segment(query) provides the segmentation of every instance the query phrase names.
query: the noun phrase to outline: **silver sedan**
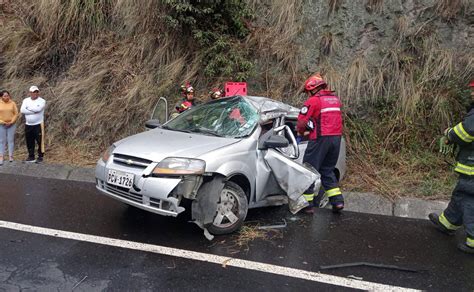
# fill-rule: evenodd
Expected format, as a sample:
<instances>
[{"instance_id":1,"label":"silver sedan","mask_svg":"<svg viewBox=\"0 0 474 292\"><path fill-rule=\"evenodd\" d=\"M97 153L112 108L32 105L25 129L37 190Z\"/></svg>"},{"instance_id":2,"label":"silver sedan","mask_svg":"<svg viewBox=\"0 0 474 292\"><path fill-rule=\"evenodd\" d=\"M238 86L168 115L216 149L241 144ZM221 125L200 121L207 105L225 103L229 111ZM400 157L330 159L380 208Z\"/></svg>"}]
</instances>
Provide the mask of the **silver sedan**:
<instances>
[{"instance_id":1,"label":"silver sedan","mask_svg":"<svg viewBox=\"0 0 474 292\"><path fill-rule=\"evenodd\" d=\"M161 215L176 216L190 208L193 221L208 233L215 234L231 233L241 227L250 208L301 202L303 191L313 182L320 183L319 175L315 170L300 164L307 142L296 144L295 133L296 120L299 110L286 104L265 97L235 96L213 101L197 106L162 124L155 119L147 122L147 127L151 129L115 142L97 162L96 173L97 189L102 193L132 206ZM343 177L345 169L345 145L343 144L336 170L337 177ZM161 122L168 116L166 103L161 103L154 109L154 115L161 116Z\"/></svg>"}]
</instances>

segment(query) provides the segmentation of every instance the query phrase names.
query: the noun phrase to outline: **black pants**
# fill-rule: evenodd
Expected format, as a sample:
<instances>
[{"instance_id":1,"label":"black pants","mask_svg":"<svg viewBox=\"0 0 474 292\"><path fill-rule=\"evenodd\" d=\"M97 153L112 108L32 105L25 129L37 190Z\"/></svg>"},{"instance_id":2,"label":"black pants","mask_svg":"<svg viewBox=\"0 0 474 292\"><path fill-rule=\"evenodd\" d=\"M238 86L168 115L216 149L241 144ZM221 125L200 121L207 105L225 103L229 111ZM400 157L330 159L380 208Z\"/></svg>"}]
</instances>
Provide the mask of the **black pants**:
<instances>
[{"instance_id":1,"label":"black pants","mask_svg":"<svg viewBox=\"0 0 474 292\"><path fill-rule=\"evenodd\" d=\"M35 158L35 141L38 145L38 157L43 157L44 153L44 124L42 123L43 124L33 125L25 125L25 133L26 143L28 151L28 158L33 159Z\"/></svg>"},{"instance_id":2,"label":"black pants","mask_svg":"<svg viewBox=\"0 0 474 292\"><path fill-rule=\"evenodd\" d=\"M311 140L308 142L308 146L304 154L303 163L308 163L314 167L321 175L321 182L324 189L326 191L336 188L338 188L339 182L335 174L335 167L339 156L341 141L341 136L320 136L315 140ZM330 197L331 202L343 202L343 196L341 195ZM314 183L305 192L305 194L309 194L314 193Z\"/></svg>"},{"instance_id":3,"label":"black pants","mask_svg":"<svg viewBox=\"0 0 474 292\"><path fill-rule=\"evenodd\" d=\"M444 215L449 222L457 227L464 225L466 233L469 238L474 239L474 176L462 175L462 173L459 177L458 183L453 191L452 196L447 208L444 212Z\"/></svg>"}]
</instances>

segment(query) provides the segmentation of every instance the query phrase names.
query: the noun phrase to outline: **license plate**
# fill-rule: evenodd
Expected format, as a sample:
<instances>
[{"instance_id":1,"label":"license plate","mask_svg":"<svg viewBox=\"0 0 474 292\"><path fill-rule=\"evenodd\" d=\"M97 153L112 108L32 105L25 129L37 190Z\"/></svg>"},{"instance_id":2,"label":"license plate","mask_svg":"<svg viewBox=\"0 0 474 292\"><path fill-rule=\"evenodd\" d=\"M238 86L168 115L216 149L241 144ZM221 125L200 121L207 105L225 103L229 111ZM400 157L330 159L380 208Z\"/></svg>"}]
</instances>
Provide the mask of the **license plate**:
<instances>
[{"instance_id":1,"label":"license plate","mask_svg":"<svg viewBox=\"0 0 474 292\"><path fill-rule=\"evenodd\" d=\"M134 174L124 172L116 170L109 170L108 173L107 179L107 183L129 189L131 188L133 184Z\"/></svg>"}]
</instances>

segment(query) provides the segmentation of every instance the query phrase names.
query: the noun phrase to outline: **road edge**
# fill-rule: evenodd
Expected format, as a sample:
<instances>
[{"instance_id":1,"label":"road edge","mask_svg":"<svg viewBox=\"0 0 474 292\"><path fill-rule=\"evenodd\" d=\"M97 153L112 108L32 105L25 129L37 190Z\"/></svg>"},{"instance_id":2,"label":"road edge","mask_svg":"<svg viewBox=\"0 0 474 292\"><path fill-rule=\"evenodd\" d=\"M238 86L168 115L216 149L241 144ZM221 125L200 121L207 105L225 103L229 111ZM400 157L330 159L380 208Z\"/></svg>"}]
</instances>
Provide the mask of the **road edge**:
<instances>
[{"instance_id":1,"label":"road edge","mask_svg":"<svg viewBox=\"0 0 474 292\"><path fill-rule=\"evenodd\" d=\"M426 200L415 198L402 198L392 201L380 195L374 193L356 192L345 192L346 207L345 210L354 212L383 215L419 219L427 219L428 214L432 212L441 213L447 206L448 202L439 200ZM14 161L15 162L5 162L0 168L0 173L44 178L48 178L91 183L95 183L95 168L78 167L67 165L43 163L39 164Z\"/></svg>"}]
</instances>

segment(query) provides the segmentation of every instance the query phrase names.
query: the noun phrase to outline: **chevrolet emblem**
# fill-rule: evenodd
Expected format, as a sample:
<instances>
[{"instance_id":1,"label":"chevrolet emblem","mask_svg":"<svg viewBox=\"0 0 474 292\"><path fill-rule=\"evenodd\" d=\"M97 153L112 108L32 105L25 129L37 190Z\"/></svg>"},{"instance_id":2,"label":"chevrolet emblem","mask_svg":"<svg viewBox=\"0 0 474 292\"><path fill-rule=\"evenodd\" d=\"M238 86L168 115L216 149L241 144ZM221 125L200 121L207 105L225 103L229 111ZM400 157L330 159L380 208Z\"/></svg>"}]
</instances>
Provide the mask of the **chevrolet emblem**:
<instances>
[{"instance_id":1,"label":"chevrolet emblem","mask_svg":"<svg viewBox=\"0 0 474 292\"><path fill-rule=\"evenodd\" d=\"M127 164L130 165L134 162L133 161L129 159L129 160L126 161Z\"/></svg>"}]
</instances>

